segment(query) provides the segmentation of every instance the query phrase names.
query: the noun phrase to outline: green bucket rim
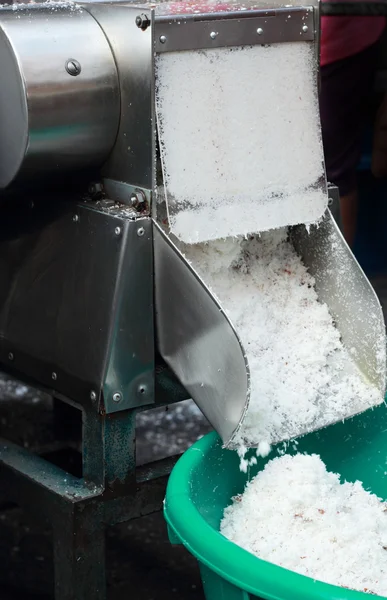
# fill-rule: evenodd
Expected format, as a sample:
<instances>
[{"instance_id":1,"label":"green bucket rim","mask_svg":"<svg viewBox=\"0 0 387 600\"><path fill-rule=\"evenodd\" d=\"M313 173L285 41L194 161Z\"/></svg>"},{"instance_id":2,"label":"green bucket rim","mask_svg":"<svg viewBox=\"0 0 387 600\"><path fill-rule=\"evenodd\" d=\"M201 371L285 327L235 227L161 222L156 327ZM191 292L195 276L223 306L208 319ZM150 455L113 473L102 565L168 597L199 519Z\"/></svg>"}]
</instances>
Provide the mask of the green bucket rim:
<instances>
[{"instance_id":1,"label":"green bucket rim","mask_svg":"<svg viewBox=\"0 0 387 600\"><path fill-rule=\"evenodd\" d=\"M300 600L364 600L364 596L369 594L321 582L291 571L258 558L227 539L223 535L208 524L197 509L191 499L190 475L215 444L221 444L219 436L214 432L206 435L189 448L177 462L169 478L164 506L164 517L172 533L198 561L235 586L256 596L270 600L288 600L295 597ZM371 595L375 598L382 598L381 596Z\"/></svg>"}]
</instances>

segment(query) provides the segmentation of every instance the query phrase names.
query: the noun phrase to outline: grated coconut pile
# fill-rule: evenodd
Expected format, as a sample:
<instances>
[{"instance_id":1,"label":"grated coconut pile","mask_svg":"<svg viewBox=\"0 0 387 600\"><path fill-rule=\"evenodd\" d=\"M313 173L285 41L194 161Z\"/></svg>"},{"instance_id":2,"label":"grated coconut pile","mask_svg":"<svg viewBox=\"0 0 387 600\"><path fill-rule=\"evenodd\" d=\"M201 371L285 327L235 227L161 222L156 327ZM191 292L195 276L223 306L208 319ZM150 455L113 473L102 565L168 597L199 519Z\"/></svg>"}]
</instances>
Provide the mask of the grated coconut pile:
<instances>
[{"instance_id":1,"label":"grated coconut pile","mask_svg":"<svg viewBox=\"0 0 387 600\"><path fill-rule=\"evenodd\" d=\"M341 484L337 475L328 471L318 455L297 455L293 457L288 455L273 459L266 466L247 486L243 495L233 499L233 504L226 508L220 529L225 537L262 559L320 581L387 597L387 506L374 495L364 490L360 482Z\"/></svg>"},{"instance_id":2,"label":"grated coconut pile","mask_svg":"<svg viewBox=\"0 0 387 600\"><path fill-rule=\"evenodd\" d=\"M235 441L239 445L242 470L247 470L248 463L243 457L247 446L258 446L258 454L267 455L273 443L294 438L309 431L328 425L381 403L384 399L378 390L366 382L342 344L326 305L319 302L314 287L314 281L287 238L287 230L283 229L244 239L231 239L181 247L183 253L222 305L241 338L250 368L251 380L251 397L247 414Z\"/></svg>"},{"instance_id":3,"label":"grated coconut pile","mask_svg":"<svg viewBox=\"0 0 387 600\"><path fill-rule=\"evenodd\" d=\"M225 48L216 48L179 52L162 52L156 56L156 113L170 228L173 234L184 243L196 243L247 234L299 223L313 223L323 215L327 206L327 196L320 183L324 178L324 165L316 82L315 49L301 40L297 42Z\"/></svg>"}]
</instances>

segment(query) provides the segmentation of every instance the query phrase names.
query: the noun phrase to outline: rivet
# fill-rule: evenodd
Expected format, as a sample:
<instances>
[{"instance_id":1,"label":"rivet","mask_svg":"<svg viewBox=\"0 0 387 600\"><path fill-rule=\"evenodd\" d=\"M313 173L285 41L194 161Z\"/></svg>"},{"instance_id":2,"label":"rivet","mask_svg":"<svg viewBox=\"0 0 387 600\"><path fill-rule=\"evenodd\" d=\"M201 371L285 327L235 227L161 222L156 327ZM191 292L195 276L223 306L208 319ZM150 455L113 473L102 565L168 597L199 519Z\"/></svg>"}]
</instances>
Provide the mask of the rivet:
<instances>
[{"instance_id":1,"label":"rivet","mask_svg":"<svg viewBox=\"0 0 387 600\"><path fill-rule=\"evenodd\" d=\"M165 35L161 35L159 39L160 43L164 44L167 40L166 36Z\"/></svg>"},{"instance_id":2,"label":"rivet","mask_svg":"<svg viewBox=\"0 0 387 600\"><path fill-rule=\"evenodd\" d=\"M258 28L257 30L257 34L260 35L264 34L263 33L263 29L262 28Z\"/></svg>"},{"instance_id":3,"label":"rivet","mask_svg":"<svg viewBox=\"0 0 387 600\"><path fill-rule=\"evenodd\" d=\"M333 200L334 199L330 198L328 200L328 206L332 206L333 202Z\"/></svg>"},{"instance_id":4,"label":"rivet","mask_svg":"<svg viewBox=\"0 0 387 600\"><path fill-rule=\"evenodd\" d=\"M52 378L54 381L57 380L57 375L54 371L52 374Z\"/></svg>"},{"instance_id":5,"label":"rivet","mask_svg":"<svg viewBox=\"0 0 387 600\"><path fill-rule=\"evenodd\" d=\"M74 222L78 222L79 221L79 217L76 213L74 216L73 214L73 220Z\"/></svg>"},{"instance_id":6,"label":"rivet","mask_svg":"<svg viewBox=\"0 0 387 600\"><path fill-rule=\"evenodd\" d=\"M308 27L307 25L303 25L302 30L303 33L307 33L308 31Z\"/></svg>"},{"instance_id":7,"label":"rivet","mask_svg":"<svg viewBox=\"0 0 387 600\"><path fill-rule=\"evenodd\" d=\"M116 227L114 231L115 233L115 235L119 236L121 233L121 229L120 227Z\"/></svg>"},{"instance_id":8,"label":"rivet","mask_svg":"<svg viewBox=\"0 0 387 600\"><path fill-rule=\"evenodd\" d=\"M213 31L210 33L210 38L214 40L215 38L216 40L217 34L217 33Z\"/></svg>"},{"instance_id":9,"label":"rivet","mask_svg":"<svg viewBox=\"0 0 387 600\"><path fill-rule=\"evenodd\" d=\"M77 60L73 59L68 59L70 60L66 61L65 68L68 74L72 76L76 76L80 74L81 72L81 66L79 62Z\"/></svg>"},{"instance_id":10,"label":"rivet","mask_svg":"<svg viewBox=\"0 0 387 600\"><path fill-rule=\"evenodd\" d=\"M146 394L147 390L147 385L145 384L140 384L138 387L138 392L142 395Z\"/></svg>"},{"instance_id":11,"label":"rivet","mask_svg":"<svg viewBox=\"0 0 387 600\"><path fill-rule=\"evenodd\" d=\"M145 229L143 227L140 227L139 229L138 227L137 234L140 238L141 237L145 234Z\"/></svg>"},{"instance_id":12,"label":"rivet","mask_svg":"<svg viewBox=\"0 0 387 600\"><path fill-rule=\"evenodd\" d=\"M121 401L122 399L122 394L119 392L115 392L117 393L114 393L112 397L113 401L117 403Z\"/></svg>"},{"instance_id":13,"label":"rivet","mask_svg":"<svg viewBox=\"0 0 387 600\"><path fill-rule=\"evenodd\" d=\"M96 400L97 396L96 392L93 389L90 393L90 399L94 402Z\"/></svg>"},{"instance_id":14,"label":"rivet","mask_svg":"<svg viewBox=\"0 0 387 600\"><path fill-rule=\"evenodd\" d=\"M12 361L14 360L14 354L11 352L9 352L8 357L9 360Z\"/></svg>"}]
</instances>

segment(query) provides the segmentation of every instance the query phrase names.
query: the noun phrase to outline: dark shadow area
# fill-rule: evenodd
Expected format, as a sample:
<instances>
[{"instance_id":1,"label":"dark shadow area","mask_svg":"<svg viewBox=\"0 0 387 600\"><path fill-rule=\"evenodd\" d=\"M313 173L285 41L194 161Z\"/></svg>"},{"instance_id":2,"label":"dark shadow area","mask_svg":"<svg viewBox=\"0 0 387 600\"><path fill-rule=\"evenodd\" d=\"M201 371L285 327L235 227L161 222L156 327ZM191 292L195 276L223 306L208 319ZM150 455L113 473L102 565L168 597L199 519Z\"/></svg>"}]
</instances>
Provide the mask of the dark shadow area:
<instances>
[{"instance_id":1,"label":"dark shadow area","mask_svg":"<svg viewBox=\"0 0 387 600\"><path fill-rule=\"evenodd\" d=\"M169 543L166 526L162 514L159 513L106 529L107 549L108 600L168 600L203 600L199 571L195 560L184 550ZM0 431L2 436L39 454L51 462L76 476L81 476L81 447L82 411L59 401L54 401L48 396L4 374L0 374ZM53 600L54 577L51 532L6 499L6 490L0 490L0 600ZM143 464L182 452L211 428L192 400L139 413L137 417L137 434L138 462Z\"/></svg>"},{"instance_id":2,"label":"dark shadow area","mask_svg":"<svg viewBox=\"0 0 387 600\"><path fill-rule=\"evenodd\" d=\"M179 546L172 546L169 542L162 513L153 515L107 529L107 552L108 600L123 600L129 598L136 600L203 600L199 570L193 557ZM0 600L54 600L52 591L54 586L51 538L49 531L45 531L34 525L19 508L0 513Z\"/></svg>"}]
</instances>

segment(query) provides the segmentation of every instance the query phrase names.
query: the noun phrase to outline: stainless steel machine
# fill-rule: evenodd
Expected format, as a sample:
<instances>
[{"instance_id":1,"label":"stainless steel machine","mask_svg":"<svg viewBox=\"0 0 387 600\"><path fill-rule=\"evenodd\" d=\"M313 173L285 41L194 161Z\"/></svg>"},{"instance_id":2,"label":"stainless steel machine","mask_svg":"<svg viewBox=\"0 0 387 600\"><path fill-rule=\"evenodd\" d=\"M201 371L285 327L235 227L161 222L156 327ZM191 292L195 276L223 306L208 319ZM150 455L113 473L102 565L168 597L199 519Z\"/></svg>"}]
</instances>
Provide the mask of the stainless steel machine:
<instances>
[{"instance_id":1,"label":"stainless steel machine","mask_svg":"<svg viewBox=\"0 0 387 600\"><path fill-rule=\"evenodd\" d=\"M206 305L204 322L195 313L189 317L202 331L224 333L224 361L233 366L229 382L215 382L210 397L193 396L227 442L245 410L247 390L246 367L240 343L223 312L219 311L211 295L192 275L156 223L157 149L155 109L155 54L249 44L263 44L304 40L318 48L318 17L315 7L292 7L273 9L231 3L220 9L214 3L202 6L181 3L138 6L122 2L114 3L20 5L1 10L0 19L4 86L0 93L0 115L4 124L0 153L2 160L0 182L4 197L2 222L10 221L5 228L1 254L4 259L0 361L74 402L91 404L96 412L111 414L154 404L155 336L153 313L155 297L160 352L167 358L181 345L178 336L191 337L185 329L188 317L175 323L171 303L178 307L177 290L194 286L193 295ZM192 395L190 383L177 373Z\"/></svg>"},{"instance_id":2,"label":"stainless steel machine","mask_svg":"<svg viewBox=\"0 0 387 600\"><path fill-rule=\"evenodd\" d=\"M104 526L148 513L161 507L166 476L174 460L135 469L135 411L192 397L228 445L248 404L248 372L242 346L228 318L159 225L155 199L159 174L155 111L155 54L231 46L303 41L318 47L319 17L317 3L284 5L256 3L151 3L140 5L125 2L14 4L0 9L0 59L2 79L0 90L0 225L0 362L3 368L50 392L56 399L83 411L83 470L81 479L67 474L40 458L5 441L0 441L0 476L10 498L44 513L53 526L57 600L104 600ZM378 301L327 212L323 225L308 237L300 229L292 231L295 243L314 272L323 273L321 291L329 279L332 292L324 295L347 342L359 345L359 359L371 380L384 387L384 378L373 342L384 327ZM228 366L228 379L215 376L212 388L200 391L200 365L214 357L214 347L221 353L219 359ZM353 299L335 275L337 260L346 262L353 277L351 291L362 289ZM369 313L354 312L350 325L347 321L348 309L360 296ZM326 239L332 235L340 247L332 258Z\"/></svg>"}]
</instances>

